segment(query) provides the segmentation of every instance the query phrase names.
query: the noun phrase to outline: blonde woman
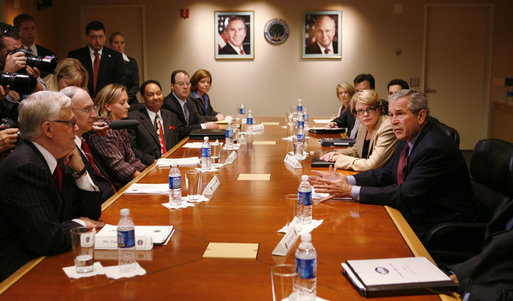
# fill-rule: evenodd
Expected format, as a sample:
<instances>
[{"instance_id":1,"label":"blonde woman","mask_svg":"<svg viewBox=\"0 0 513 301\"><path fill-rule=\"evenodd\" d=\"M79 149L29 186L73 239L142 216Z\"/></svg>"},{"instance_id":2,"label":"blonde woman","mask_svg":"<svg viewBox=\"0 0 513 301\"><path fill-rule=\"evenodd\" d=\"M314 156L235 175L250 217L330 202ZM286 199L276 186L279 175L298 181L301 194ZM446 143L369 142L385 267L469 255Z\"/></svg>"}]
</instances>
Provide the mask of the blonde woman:
<instances>
[{"instance_id":1,"label":"blonde woman","mask_svg":"<svg viewBox=\"0 0 513 301\"><path fill-rule=\"evenodd\" d=\"M337 97L341 104L339 112L339 116L331 121L327 126L331 128L341 128L348 127L347 133L350 133L354 125L355 121L355 117L351 111L350 104L351 99L354 94L354 87L350 83L344 82L345 83L338 84L336 88Z\"/></svg>"},{"instance_id":2,"label":"blonde woman","mask_svg":"<svg viewBox=\"0 0 513 301\"><path fill-rule=\"evenodd\" d=\"M60 61L56 67L55 74L51 74L44 78L45 83L49 91L59 91L64 88L70 86L76 86L81 88L87 91L88 77L87 71L83 65L77 59L71 58L67 58Z\"/></svg>"},{"instance_id":3,"label":"blonde woman","mask_svg":"<svg viewBox=\"0 0 513 301\"><path fill-rule=\"evenodd\" d=\"M339 169L362 171L382 167L388 163L394 153L397 141L388 116L382 115L383 109L382 104L375 90L363 90L353 95L351 110L354 115L356 115L360 123L357 136L356 142L353 147L333 152L328 153L322 156L320 160L331 161L335 161L335 167Z\"/></svg>"},{"instance_id":4,"label":"blonde woman","mask_svg":"<svg viewBox=\"0 0 513 301\"><path fill-rule=\"evenodd\" d=\"M87 141L91 150L100 163L99 165L103 168L105 173L117 189L121 188L135 177L139 175L146 167L133 153L126 129L116 130L108 129L105 136L100 136L93 132L89 133ZM128 101L128 97L125 86L117 84L109 84L100 90L95 99L95 103L98 108L98 114L102 120L108 125L113 121L127 118L129 106Z\"/></svg>"}]
</instances>

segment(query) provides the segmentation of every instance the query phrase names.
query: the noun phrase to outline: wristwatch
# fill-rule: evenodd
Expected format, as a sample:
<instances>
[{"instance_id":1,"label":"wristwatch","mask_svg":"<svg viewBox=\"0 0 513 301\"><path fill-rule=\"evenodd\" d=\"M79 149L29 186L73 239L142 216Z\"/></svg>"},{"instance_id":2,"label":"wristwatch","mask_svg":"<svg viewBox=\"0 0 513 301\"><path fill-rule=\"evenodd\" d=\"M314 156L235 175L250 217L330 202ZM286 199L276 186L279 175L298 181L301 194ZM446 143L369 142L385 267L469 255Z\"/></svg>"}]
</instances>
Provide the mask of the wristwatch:
<instances>
[{"instance_id":1,"label":"wristwatch","mask_svg":"<svg viewBox=\"0 0 513 301\"><path fill-rule=\"evenodd\" d=\"M80 171L78 172L72 169L71 172L72 175L74 179L78 179L86 172L86 168L84 165L84 168Z\"/></svg>"}]
</instances>

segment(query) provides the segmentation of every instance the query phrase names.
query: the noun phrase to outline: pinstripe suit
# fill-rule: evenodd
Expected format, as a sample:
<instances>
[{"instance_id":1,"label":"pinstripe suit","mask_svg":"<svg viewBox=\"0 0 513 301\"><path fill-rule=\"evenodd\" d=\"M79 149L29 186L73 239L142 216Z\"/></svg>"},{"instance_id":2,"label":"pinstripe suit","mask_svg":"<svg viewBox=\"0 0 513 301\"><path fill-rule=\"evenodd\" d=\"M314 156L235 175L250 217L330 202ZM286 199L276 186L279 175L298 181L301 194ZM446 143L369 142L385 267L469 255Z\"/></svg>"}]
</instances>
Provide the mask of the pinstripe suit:
<instances>
[{"instance_id":1,"label":"pinstripe suit","mask_svg":"<svg viewBox=\"0 0 513 301\"><path fill-rule=\"evenodd\" d=\"M70 229L80 225L70 220L83 216L97 220L101 215L101 192L91 192L80 190L67 170L63 170L62 193L58 190L47 163L42 155L31 142L20 140L14 151L0 165L0 281L8 276L21 266L31 259L40 256L57 254L71 249L71 242Z\"/></svg>"}]
</instances>

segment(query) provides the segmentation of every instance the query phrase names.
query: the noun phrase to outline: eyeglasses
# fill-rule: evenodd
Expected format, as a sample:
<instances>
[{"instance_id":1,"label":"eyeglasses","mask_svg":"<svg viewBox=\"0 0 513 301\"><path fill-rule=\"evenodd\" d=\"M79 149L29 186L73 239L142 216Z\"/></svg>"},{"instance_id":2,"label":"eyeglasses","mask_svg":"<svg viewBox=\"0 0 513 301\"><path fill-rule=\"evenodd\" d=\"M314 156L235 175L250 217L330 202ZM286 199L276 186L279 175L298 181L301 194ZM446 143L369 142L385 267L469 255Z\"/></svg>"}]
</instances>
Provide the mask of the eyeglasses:
<instances>
[{"instance_id":1,"label":"eyeglasses","mask_svg":"<svg viewBox=\"0 0 513 301\"><path fill-rule=\"evenodd\" d=\"M357 115L364 115L365 113L369 114L373 113L377 111L377 108L375 107L371 107L366 109L361 109L356 111Z\"/></svg>"},{"instance_id":2,"label":"eyeglasses","mask_svg":"<svg viewBox=\"0 0 513 301\"><path fill-rule=\"evenodd\" d=\"M189 82L179 82L175 84L181 87L190 87L191 85L191 83Z\"/></svg>"},{"instance_id":3,"label":"eyeglasses","mask_svg":"<svg viewBox=\"0 0 513 301\"><path fill-rule=\"evenodd\" d=\"M73 127L75 126L77 121L76 122L76 118L74 118L70 120L50 120L48 121L53 122L66 123L72 126Z\"/></svg>"},{"instance_id":4,"label":"eyeglasses","mask_svg":"<svg viewBox=\"0 0 513 301\"><path fill-rule=\"evenodd\" d=\"M91 107L79 108L72 108L73 110L77 110L82 111L87 113L96 112L97 110L97 106L89 106Z\"/></svg>"}]
</instances>

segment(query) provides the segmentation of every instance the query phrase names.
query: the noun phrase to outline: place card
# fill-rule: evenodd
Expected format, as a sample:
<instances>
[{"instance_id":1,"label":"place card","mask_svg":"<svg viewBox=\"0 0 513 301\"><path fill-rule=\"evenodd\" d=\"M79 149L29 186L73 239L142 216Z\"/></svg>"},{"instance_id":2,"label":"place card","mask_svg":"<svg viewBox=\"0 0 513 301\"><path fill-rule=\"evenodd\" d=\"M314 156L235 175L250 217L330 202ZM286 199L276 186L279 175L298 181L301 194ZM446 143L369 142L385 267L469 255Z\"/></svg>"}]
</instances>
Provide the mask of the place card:
<instances>
[{"instance_id":1,"label":"place card","mask_svg":"<svg viewBox=\"0 0 513 301\"><path fill-rule=\"evenodd\" d=\"M255 141L254 140L253 145L276 145L276 141Z\"/></svg>"},{"instance_id":2,"label":"place card","mask_svg":"<svg viewBox=\"0 0 513 301\"><path fill-rule=\"evenodd\" d=\"M302 166L298 159L294 156L287 154L284 160L284 163L288 166L292 167L293 168L298 168L296 169L302 168Z\"/></svg>"},{"instance_id":3,"label":"place card","mask_svg":"<svg viewBox=\"0 0 513 301\"><path fill-rule=\"evenodd\" d=\"M269 181L271 177L271 175L269 174L239 174L238 180L241 181Z\"/></svg>"},{"instance_id":4,"label":"place card","mask_svg":"<svg viewBox=\"0 0 513 301\"><path fill-rule=\"evenodd\" d=\"M233 164L235 160L237 157L237 153L236 151L232 151L230 155L227 158L224 164L226 165L231 164Z\"/></svg>"},{"instance_id":5,"label":"place card","mask_svg":"<svg viewBox=\"0 0 513 301\"><path fill-rule=\"evenodd\" d=\"M262 123L258 124L252 126L252 131L263 131L264 129L264 124Z\"/></svg>"},{"instance_id":6,"label":"place card","mask_svg":"<svg viewBox=\"0 0 513 301\"><path fill-rule=\"evenodd\" d=\"M208 184L204 189L203 191L203 195L213 195L215 191L216 191L220 184L220 180L216 177L218 176L214 176Z\"/></svg>"},{"instance_id":7,"label":"place card","mask_svg":"<svg viewBox=\"0 0 513 301\"><path fill-rule=\"evenodd\" d=\"M203 258L228 258L251 259L256 259L259 245L258 243L228 243L210 242L207 247L203 255Z\"/></svg>"},{"instance_id":8,"label":"place card","mask_svg":"<svg viewBox=\"0 0 513 301\"><path fill-rule=\"evenodd\" d=\"M270 125L277 126L281 123L277 122L262 122L263 125Z\"/></svg>"},{"instance_id":9,"label":"place card","mask_svg":"<svg viewBox=\"0 0 513 301\"><path fill-rule=\"evenodd\" d=\"M296 227L293 226L291 227L290 227L285 235L280 241L273 251L272 250L272 255L285 256L290 252L291 248L293 248L299 236L298 231L297 232Z\"/></svg>"}]
</instances>

